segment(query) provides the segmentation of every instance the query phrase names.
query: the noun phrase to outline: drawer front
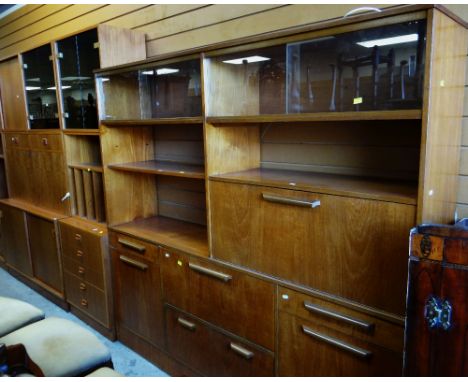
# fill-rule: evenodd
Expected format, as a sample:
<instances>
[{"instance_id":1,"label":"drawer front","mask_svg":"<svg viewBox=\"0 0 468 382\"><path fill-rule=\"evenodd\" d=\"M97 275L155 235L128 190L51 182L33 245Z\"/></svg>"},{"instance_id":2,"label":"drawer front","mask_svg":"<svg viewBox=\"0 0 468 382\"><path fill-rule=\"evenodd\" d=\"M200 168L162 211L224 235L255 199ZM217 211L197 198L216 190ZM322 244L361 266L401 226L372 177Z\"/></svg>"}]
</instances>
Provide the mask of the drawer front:
<instances>
[{"instance_id":1,"label":"drawer front","mask_svg":"<svg viewBox=\"0 0 468 382\"><path fill-rule=\"evenodd\" d=\"M244 273L220 266L213 263L162 249L161 263L164 297L167 302L201 318L260 345L270 350L274 350L275 306L275 288L273 284L250 276Z\"/></svg>"},{"instance_id":2,"label":"drawer front","mask_svg":"<svg viewBox=\"0 0 468 382\"><path fill-rule=\"evenodd\" d=\"M317 324L326 326L334 330L361 340L371 342L377 345L399 352L403 351L404 330L403 321L400 325L388 322L370 315L312 296L297 292L287 288L279 287L278 292L278 302L279 310L312 321Z\"/></svg>"},{"instance_id":3,"label":"drawer front","mask_svg":"<svg viewBox=\"0 0 468 382\"><path fill-rule=\"evenodd\" d=\"M107 327L109 325L108 308L105 293L65 270L64 274L65 286L65 290L68 302L77 308L86 313Z\"/></svg>"},{"instance_id":4,"label":"drawer front","mask_svg":"<svg viewBox=\"0 0 468 382\"><path fill-rule=\"evenodd\" d=\"M261 349L222 332L216 328L205 324L193 317L166 306L166 322L169 353L179 360L203 375L213 377L274 376L274 358L273 353Z\"/></svg>"},{"instance_id":5,"label":"drawer front","mask_svg":"<svg viewBox=\"0 0 468 382\"><path fill-rule=\"evenodd\" d=\"M62 151L62 142L60 134L31 134L30 137L30 145L33 150Z\"/></svg>"},{"instance_id":6,"label":"drawer front","mask_svg":"<svg viewBox=\"0 0 468 382\"><path fill-rule=\"evenodd\" d=\"M211 181L210 187L213 235L213 256L217 258L306 286L321 290L399 315L404 315L407 271L408 234L415 221L415 207L401 204L271 188ZM305 206L288 204L292 201L309 202ZM315 204L315 208L311 208L313 202L321 202Z\"/></svg>"},{"instance_id":7,"label":"drawer front","mask_svg":"<svg viewBox=\"0 0 468 382\"><path fill-rule=\"evenodd\" d=\"M159 262L156 257L140 256L125 252L115 250L111 250L113 271L114 273L114 299L116 307L115 312L118 329L124 327L135 335L159 347L164 348L164 322L161 293L161 283Z\"/></svg>"},{"instance_id":8,"label":"drawer front","mask_svg":"<svg viewBox=\"0 0 468 382\"><path fill-rule=\"evenodd\" d=\"M97 232L96 234L91 232L82 230L67 224L60 223L61 238L63 255L71 258L83 266L96 272L103 270L102 238Z\"/></svg>"},{"instance_id":9,"label":"drawer front","mask_svg":"<svg viewBox=\"0 0 468 382\"><path fill-rule=\"evenodd\" d=\"M5 136L5 140L6 148L21 148L25 149L30 147L30 135L28 134L5 133L4 136Z\"/></svg>"},{"instance_id":10,"label":"drawer front","mask_svg":"<svg viewBox=\"0 0 468 382\"><path fill-rule=\"evenodd\" d=\"M81 262L76 261L72 258L68 256L63 256L62 260L63 264L63 268L71 274L83 281L103 290L104 288L104 279L102 267L97 269L87 267Z\"/></svg>"},{"instance_id":11,"label":"drawer front","mask_svg":"<svg viewBox=\"0 0 468 382\"><path fill-rule=\"evenodd\" d=\"M110 232L109 235L109 243L112 248L118 250L122 252L126 252L131 254L145 257L149 259L157 257L158 251L158 247L154 245L138 239L120 233Z\"/></svg>"},{"instance_id":12,"label":"drawer front","mask_svg":"<svg viewBox=\"0 0 468 382\"><path fill-rule=\"evenodd\" d=\"M283 377L287 376L354 377L367 377L402 376L402 353L394 352L367 342L361 341L316 323L280 311L279 316L278 351L278 374Z\"/></svg>"}]
</instances>

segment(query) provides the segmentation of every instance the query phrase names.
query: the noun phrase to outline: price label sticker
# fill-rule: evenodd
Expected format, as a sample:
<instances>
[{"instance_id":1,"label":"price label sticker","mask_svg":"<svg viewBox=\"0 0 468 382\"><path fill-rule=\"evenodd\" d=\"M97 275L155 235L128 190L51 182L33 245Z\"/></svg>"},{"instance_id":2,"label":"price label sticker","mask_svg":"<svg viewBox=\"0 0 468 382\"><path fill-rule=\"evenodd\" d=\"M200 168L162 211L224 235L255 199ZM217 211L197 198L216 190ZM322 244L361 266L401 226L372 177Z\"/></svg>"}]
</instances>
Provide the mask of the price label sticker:
<instances>
[{"instance_id":1,"label":"price label sticker","mask_svg":"<svg viewBox=\"0 0 468 382\"><path fill-rule=\"evenodd\" d=\"M357 97L353 99L353 104L362 104L363 102L363 98L361 97Z\"/></svg>"}]
</instances>

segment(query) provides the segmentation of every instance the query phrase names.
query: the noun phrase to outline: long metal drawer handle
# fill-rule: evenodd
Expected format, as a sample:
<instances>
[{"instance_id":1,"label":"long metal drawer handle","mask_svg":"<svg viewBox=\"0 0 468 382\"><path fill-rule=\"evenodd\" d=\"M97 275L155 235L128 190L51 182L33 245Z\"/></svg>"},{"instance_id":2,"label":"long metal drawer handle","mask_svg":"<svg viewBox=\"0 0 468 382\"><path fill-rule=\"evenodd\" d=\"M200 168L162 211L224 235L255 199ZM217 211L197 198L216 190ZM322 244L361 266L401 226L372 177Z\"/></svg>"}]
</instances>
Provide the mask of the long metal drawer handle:
<instances>
[{"instance_id":1,"label":"long metal drawer handle","mask_svg":"<svg viewBox=\"0 0 468 382\"><path fill-rule=\"evenodd\" d=\"M374 323L370 323L350 316L346 315L330 310L324 308L306 301L305 300L304 305L305 309L312 312L320 314L324 316L337 319L353 325L358 327L367 331L371 331L374 327Z\"/></svg>"},{"instance_id":2,"label":"long metal drawer handle","mask_svg":"<svg viewBox=\"0 0 468 382\"><path fill-rule=\"evenodd\" d=\"M228 282L233 278L230 275L215 271L211 269L207 268L191 263L188 264L188 265L190 269L211 277L218 279L224 282Z\"/></svg>"},{"instance_id":3,"label":"long metal drawer handle","mask_svg":"<svg viewBox=\"0 0 468 382\"><path fill-rule=\"evenodd\" d=\"M148 265L132 259L124 255L120 255L120 260L125 263L132 266L144 271L145 271L148 269Z\"/></svg>"},{"instance_id":4,"label":"long metal drawer handle","mask_svg":"<svg viewBox=\"0 0 468 382\"><path fill-rule=\"evenodd\" d=\"M254 354L254 353L239 345L231 342L230 345L230 349L246 359L250 359L253 358Z\"/></svg>"},{"instance_id":5,"label":"long metal drawer handle","mask_svg":"<svg viewBox=\"0 0 468 382\"><path fill-rule=\"evenodd\" d=\"M310 201L305 200L293 199L277 195L262 193L262 198L267 201L271 202L291 205L305 207L316 208L320 206L320 200L316 200Z\"/></svg>"},{"instance_id":6,"label":"long metal drawer handle","mask_svg":"<svg viewBox=\"0 0 468 382\"><path fill-rule=\"evenodd\" d=\"M177 320L180 325L189 330L193 331L196 329L196 325L193 323L181 317L179 317L178 320Z\"/></svg>"},{"instance_id":7,"label":"long metal drawer handle","mask_svg":"<svg viewBox=\"0 0 468 382\"><path fill-rule=\"evenodd\" d=\"M118 243L119 243L125 247L135 250L141 253L143 253L146 251L146 247L133 242L129 241L125 239L120 238L118 239Z\"/></svg>"},{"instance_id":8,"label":"long metal drawer handle","mask_svg":"<svg viewBox=\"0 0 468 382\"><path fill-rule=\"evenodd\" d=\"M304 333L314 338L319 340L337 347L341 349L349 352L358 357L366 359L372 355L372 352L358 347L353 346L347 343L331 337L325 335L315 331L303 325L302 324L302 329Z\"/></svg>"}]
</instances>

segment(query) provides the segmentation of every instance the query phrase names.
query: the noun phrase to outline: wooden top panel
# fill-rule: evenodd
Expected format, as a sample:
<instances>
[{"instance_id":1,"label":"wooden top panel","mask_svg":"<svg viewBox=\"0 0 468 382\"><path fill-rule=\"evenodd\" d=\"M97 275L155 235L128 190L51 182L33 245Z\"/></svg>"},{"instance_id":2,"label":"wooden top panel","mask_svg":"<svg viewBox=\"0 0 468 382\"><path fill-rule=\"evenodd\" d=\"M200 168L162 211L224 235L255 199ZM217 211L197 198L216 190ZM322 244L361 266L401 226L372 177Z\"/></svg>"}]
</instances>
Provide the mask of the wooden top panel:
<instances>
[{"instance_id":1,"label":"wooden top panel","mask_svg":"<svg viewBox=\"0 0 468 382\"><path fill-rule=\"evenodd\" d=\"M96 235L103 236L107 235L108 232L105 224L95 222L85 219L78 217L69 217L60 221L60 224L65 224L77 228L81 230L89 231Z\"/></svg>"},{"instance_id":2,"label":"wooden top panel","mask_svg":"<svg viewBox=\"0 0 468 382\"><path fill-rule=\"evenodd\" d=\"M205 178L205 172L204 167L205 166L165 161L150 160L148 161L143 161L119 164L112 164L108 165L109 168L122 171L143 173L161 175L165 175L190 178L203 179Z\"/></svg>"},{"instance_id":3,"label":"wooden top panel","mask_svg":"<svg viewBox=\"0 0 468 382\"><path fill-rule=\"evenodd\" d=\"M250 170L210 176L211 180L245 184L268 186L294 190L298 190L343 196L386 201L412 205L416 205L417 195L417 184L413 182L401 181L393 181L340 175L316 173L298 171L265 169L261 168L256 168Z\"/></svg>"},{"instance_id":4,"label":"wooden top panel","mask_svg":"<svg viewBox=\"0 0 468 382\"><path fill-rule=\"evenodd\" d=\"M135 220L135 221L110 227L111 230L133 236L150 242L157 245L160 244L173 249L197 256L207 257L209 253L206 227L169 218L157 216L148 218Z\"/></svg>"},{"instance_id":5,"label":"wooden top panel","mask_svg":"<svg viewBox=\"0 0 468 382\"><path fill-rule=\"evenodd\" d=\"M50 210L42 208L28 202L17 199L10 198L8 199L4 199L0 200L0 204L7 205L24 211L36 216L41 217L47 220L57 220L66 218L67 216L55 211Z\"/></svg>"},{"instance_id":6,"label":"wooden top panel","mask_svg":"<svg viewBox=\"0 0 468 382\"><path fill-rule=\"evenodd\" d=\"M289 122L312 122L335 121L389 120L416 119L421 119L422 114L421 110L393 110L391 111L368 111L346 112L323 112L311 113L289 114L279 114L243 116L233 116L211 117L207 117L207 122L216 125L231 124L262 123Z\"/></svg>"}]
</instances>

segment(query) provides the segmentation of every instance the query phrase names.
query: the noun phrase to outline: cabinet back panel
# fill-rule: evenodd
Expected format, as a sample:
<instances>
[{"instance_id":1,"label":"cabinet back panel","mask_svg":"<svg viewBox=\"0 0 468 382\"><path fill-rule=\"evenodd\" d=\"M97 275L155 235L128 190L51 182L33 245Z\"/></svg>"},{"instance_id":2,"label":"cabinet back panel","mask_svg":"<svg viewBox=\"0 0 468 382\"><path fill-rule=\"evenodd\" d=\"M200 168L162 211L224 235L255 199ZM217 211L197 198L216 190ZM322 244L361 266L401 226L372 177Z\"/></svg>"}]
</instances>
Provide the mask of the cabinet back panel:
<instances>
[{"instance_id":1,"label":"cabinet back panel","mask_svg":"<svg viewBox=\"0 0 468 382\"><path fill-rule=\"evenodd\" d=\"M101 163L101 152L99 140L99 136L65 136L66 147L68 158L68 162L73 164L86 163L94 163L98 164Z\"/></svg>"},{"instance_id":2,"label":"cabinet back panel","mask_svg":"<svg viewBox=\"0 0 468 382\"><path fill-rule=\"evenodd\" d=\"M188 126L181 125L183 126L161 126L154 130L155 154L155 160L171 161L175 161L184 163L203 164L204 160L203 135L203 130L202 125Z\"/></svg>"},{"instance_id":3,"label":"cabinet back panel","mask_svg":"<svg viewBox=\"0 0 468 382\"><path fill-rule=\"evenodd\" d=\"M397 124L393 121L362 121L360 122L323 122L311 124L277 124L263 127L261 134L261 167L272 168L367 176L375 176L388 178L417 179L419 162L420 132L420 121L401 121Z\"/></svg>"},{"instance_id":4,"label":"cabinet back panel","mask_svg":"<svg viewBox=\"0 0 468 382\"><path fill-rule=\"evenodd\" d=\"M157 178L158 208L159 215L203 225L206 225L206 209L205 186L203 180L197 180L181 178L165 177L162 176Z\"/></svg>"}]
</instances>

